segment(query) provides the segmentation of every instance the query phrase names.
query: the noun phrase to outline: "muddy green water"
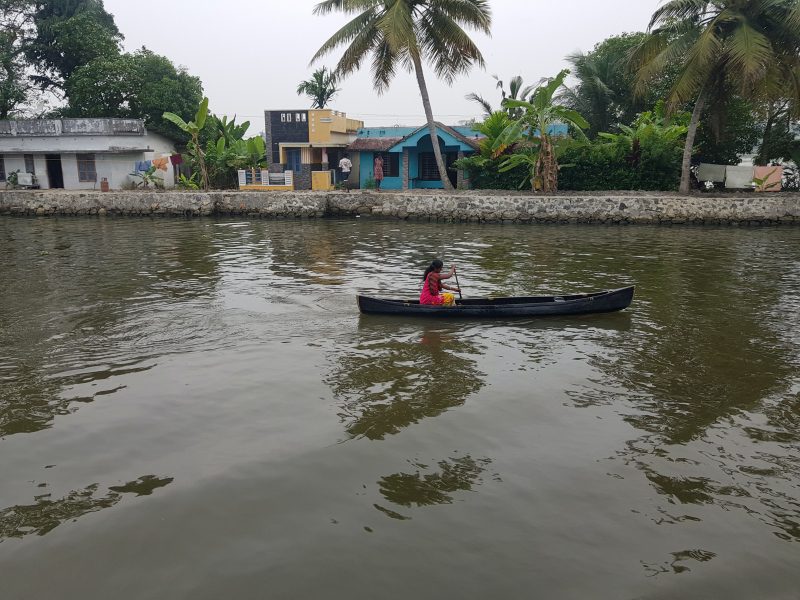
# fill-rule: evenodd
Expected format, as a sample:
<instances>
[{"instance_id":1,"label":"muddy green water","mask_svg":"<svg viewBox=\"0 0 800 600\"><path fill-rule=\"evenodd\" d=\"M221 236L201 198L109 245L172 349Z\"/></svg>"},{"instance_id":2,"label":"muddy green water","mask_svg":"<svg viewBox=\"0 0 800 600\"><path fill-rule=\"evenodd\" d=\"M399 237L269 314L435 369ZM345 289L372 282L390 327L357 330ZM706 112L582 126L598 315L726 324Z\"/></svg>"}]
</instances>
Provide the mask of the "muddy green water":
<instances>
[{"instance_id":1,"label":"muddy green water","mask_svg":"<svg viewBox=\"0 0 800 600\"><path fill-rule=\"evenodd\" d=\"M0 218L0 597L4 600L53 598L68 599L457 598L798 598L800 571L800 229L436 225L362 220L299 222ZM469 295L517 295L548 291L588 291L635 283L638 292L630 310L608 315L497 322L438 322L359 316L353 299L358 290L393 296L418 294L418 272L441 250L460 266L461 284Z\"/></svg>"}]
</instances>

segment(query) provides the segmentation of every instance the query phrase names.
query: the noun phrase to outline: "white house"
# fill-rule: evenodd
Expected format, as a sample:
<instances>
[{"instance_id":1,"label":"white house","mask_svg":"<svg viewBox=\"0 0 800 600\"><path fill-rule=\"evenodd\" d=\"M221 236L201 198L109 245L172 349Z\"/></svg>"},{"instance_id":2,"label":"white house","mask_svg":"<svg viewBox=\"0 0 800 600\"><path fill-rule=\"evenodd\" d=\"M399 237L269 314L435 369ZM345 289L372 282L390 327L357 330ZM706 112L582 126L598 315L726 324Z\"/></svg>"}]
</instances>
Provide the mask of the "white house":
<instances>
[{"instance_id":1,"label":"white house","mask_svg":"<svg viewBox=\"0 0 800 600\"><path fill-rule=\"evenodd\" d=\"M0 120L0 187L12 172L31 173L34 177L34 183L43 189L61 188L70 189L100 189L102 180L107 179L110 189L120 189L132 180L130 176L143 162L157 160L160 167L156 174L162 176L166 187L174 186L173 168L168 158L175 153L174 143L164 136L147 131L141 119L80 118L71 119Z\"/></svg>"}]
</instances>

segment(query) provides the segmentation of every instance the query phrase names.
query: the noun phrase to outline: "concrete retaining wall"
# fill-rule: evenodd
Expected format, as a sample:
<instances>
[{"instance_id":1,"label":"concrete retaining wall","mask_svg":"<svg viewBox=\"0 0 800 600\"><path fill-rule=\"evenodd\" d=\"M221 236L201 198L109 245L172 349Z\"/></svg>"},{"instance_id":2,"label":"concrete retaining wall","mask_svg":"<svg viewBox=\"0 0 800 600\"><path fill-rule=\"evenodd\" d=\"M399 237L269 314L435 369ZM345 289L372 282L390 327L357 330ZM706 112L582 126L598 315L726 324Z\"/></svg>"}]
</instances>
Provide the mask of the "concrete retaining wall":
<instances>
[{"instance_id":1,"label":"concrete retaining wall","mask_svg":"<svg viewBox=\"0 0 800 600\"><path fill-rule=\"evenodd\" d=\"M800 223L800 194L746 194L714 197L702 195L683 197L674 195L622 192L541 196L496 192L421 193L327 192L112 192L18 191L0 191L0 214L29 215L78 215L109 214L139 216L157 215L176 216L231 215L272 218L315 218L329 216L372 216L386 218L447 221L500 222L534 222L755 224Z\"/></svg>"}]
</instances>

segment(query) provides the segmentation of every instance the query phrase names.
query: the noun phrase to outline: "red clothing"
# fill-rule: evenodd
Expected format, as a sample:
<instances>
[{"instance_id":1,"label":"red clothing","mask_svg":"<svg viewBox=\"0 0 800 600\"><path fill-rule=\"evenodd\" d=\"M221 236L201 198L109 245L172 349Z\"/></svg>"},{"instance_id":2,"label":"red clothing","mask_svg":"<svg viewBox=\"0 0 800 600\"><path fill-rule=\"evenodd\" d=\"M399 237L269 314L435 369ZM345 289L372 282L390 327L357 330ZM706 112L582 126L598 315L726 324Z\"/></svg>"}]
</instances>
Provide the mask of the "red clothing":
<instances>
[{"instance_id":1,"label":"red clothing","mask_svg":"<svg viewBox=\"0 0 800 600\"><path fill-rule=\"evenodd\" d=\"M376 181L380 181L384 178L383 167L383 160L380 158L376 158L374 162L374 178Z\"/></svg>"},{"instance_id":2,"label":"red clothing","mask_svg":"<svg viewBox=\"0 0 800 600\"><path fill-rule=\"evenodd\" d=\"M439 305L444 304L444 300L441 294L443 287L438 273L434 272L428 273L420 295L420 304Z\"/></svg>"}]
</instances>

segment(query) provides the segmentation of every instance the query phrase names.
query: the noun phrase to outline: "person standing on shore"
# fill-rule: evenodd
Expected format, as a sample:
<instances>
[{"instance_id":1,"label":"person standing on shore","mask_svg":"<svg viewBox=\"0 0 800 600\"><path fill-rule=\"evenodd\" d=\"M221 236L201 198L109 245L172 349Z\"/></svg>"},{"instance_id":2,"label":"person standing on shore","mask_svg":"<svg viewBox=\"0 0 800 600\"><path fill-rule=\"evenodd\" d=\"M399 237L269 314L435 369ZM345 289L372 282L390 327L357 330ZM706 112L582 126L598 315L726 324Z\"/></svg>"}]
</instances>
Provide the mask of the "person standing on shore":
<instances>
[{"instance_id":1,"label":"person standing on shore","mask_svg":"<svg viewBox=\"0 0 800 600\"><path fill-rule=\"evenodd\" d=\"M379 153L374 160L374 179L376 183L376 190L380 191L382 181L384 177L383 168L384 164L382 156Z\"/></svg>"},{"instance_id":2,"label":"person standing on shore","mask_svg":"<svg viewBox=\"0 0 800 600\"><path fill-rule=\"evenodd\" d=\"M345 154L343 158L339 161L340 177L340 183L345 183L349 178L352 167L352 163L349 158L349 154Z\"/></svg>"}]
</instances>

